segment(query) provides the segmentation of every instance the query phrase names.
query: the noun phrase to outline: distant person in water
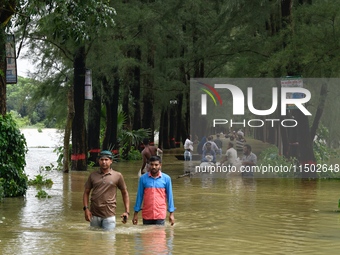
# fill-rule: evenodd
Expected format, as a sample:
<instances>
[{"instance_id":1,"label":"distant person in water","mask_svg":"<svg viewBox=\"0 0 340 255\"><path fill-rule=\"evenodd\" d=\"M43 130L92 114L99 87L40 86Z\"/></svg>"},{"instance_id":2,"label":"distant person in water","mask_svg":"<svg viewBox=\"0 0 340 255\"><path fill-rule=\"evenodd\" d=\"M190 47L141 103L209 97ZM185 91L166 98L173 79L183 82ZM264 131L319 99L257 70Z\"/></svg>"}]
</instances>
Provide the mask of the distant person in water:
<instances>
[{"instance_id":1,"label":"distant person in water","mask_svg":"<svg viewBox=\"0 0 340 255\"><path fill-rule=\"evenodd\" d=\"M205 151L207 146L205 146L209 143L211 144L211 148L215 153L216 154L218 153L219 149L215 142L213 141L213 137L211 134L209 137L208 135L207 141L203 146L203 152Z\"/></svg>"},{"instance_id":2,"label":"distant person in water","mask_svg":"<svg viewBox=\"0 0 340 255\"><path fill-rule=\"evenodd\" d=\"M156 156L157 154L157 152L162 153L163 153L163 151L155 146L149 145L149 140L148 138L144 138L143 141L144 146L145 146L142 152L141 151L142 156L142 160L143 160L142 166L140 170L141 172L141 174L143 174L148 171L148 162L151 156Z\"/></svg>"},{"instance_id":3,"label":"distant person in water","mask_svg":"<svg viewBox=\"0 0 340 255\"><path fill-rule=\"evenodd\" d=\"M220 134L216 134L216 139L214 141L215 144L217 145L218 149L216 152L217 155L222 155L222 150L223 144L221 139L220 138Z\"/></svg>"},{"instance_id":4,"label":"distant person in water","mask_svg":"<svg viewBox=\"0 0 340 255\"><path fill-rule=\"evenodd\" d=\"M254 175L255 167L257 164L257 156L252 152L252 148L249 144L245 144L243 148L243 154L244 154L242 158L242 165L246 171L243 171L242 173L242 177L253 177Z\"/></svg>"},{"instance_id":5,"label":"distant person in water","mask_svg":"<svg viewBox=\"0 0 340 255\"><path fill-rule=\"evenodd\" d=\"M197 149L197 153L200 155L204 154L203 153L203 147L204 145L207 141L206 137L204 136L198 144Z\"/></svg>"},{"instance_id":6,"label":"distant person in water","mask_svg":"<svg viewBox=\"0 0 340 255\"><path fill-rule=\"evenodd\" d=\"M225 156L220 163L221 165L225 163L225 161L227 165L229 165L233 166L237 160L237 151L232 147L234 146L233 142L229 142L228 145L227 150Z\"/></svg>"},{"instance_id":7,"label":"distant person in water","mask_svg":"<svg viewBox=\"0 0 340 255\"><path fill-rule=\"evenodd\" d=\"M192 159L192 153L191 153L193 150L193 142L191 140L191 135L189 135L185 141L184 146L185 151L184 154L184 160L187 161L191 161Z\"/></svg>"},{"instance_id":8,"label":"distant person in water","mask_svg":"<svg viewBox=\"0 0 340 255\"><path fill-rule=\"evenodd\" d=\"M203 151L201 162L211 162L216 163L216 154L214 150L212 148L212 144L209 142L206 143L206 147Z\"/></svg>"}]
</instances>

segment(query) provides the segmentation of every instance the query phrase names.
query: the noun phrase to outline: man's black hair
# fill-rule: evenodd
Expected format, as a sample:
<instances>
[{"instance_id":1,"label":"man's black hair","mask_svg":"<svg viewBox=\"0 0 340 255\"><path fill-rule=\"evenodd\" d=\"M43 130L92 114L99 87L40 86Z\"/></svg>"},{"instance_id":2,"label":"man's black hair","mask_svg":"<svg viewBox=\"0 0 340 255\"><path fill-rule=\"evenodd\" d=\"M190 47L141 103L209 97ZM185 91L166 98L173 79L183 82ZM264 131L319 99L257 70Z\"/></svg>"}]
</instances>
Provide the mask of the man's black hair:
<instances>
[{"instance_id":1,"label":"man's black hair","mask_svg":"<svg viewBox=\"0 0 340 255\"><path fill-rule=\"evenodd\" d=\"M148 162L151 163L149 162L159 161L159 163L162 163L162 160L160 156L154 155L156 156L152 156L150 157Z\"/></svg>"},{"instance_id":2,"label":"man's black hair","mask_svg":"<svg viewBox=\"0 0 340 255\"><path fill-rule=\"evenodd\" d=\"M143 144L146 145L150 144L149 143L149 138L144 138L143 140Z\"/></svg>"},{"instance_id":3,"label":"man's black hair","mask_svg":"<svg viewBox=\"0 0 340 255\"><path fill-rule=\"evenodd\" d=\"M246 148L250 151L252 151L252 149L251 145L247 144L243 145L246 147L248 147Z\"/></svg>"}]
</instances>

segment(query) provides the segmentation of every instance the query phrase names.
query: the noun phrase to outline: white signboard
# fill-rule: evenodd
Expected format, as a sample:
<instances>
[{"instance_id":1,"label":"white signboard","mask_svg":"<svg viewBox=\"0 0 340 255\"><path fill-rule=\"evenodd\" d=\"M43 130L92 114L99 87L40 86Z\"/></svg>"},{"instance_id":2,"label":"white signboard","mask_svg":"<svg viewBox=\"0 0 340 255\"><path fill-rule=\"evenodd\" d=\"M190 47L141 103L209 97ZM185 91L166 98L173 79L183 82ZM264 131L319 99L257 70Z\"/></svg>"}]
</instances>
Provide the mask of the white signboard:
<instances>
[{"instance_id":1,"label":"white signboard","mask_svg":"<svg viewBox=\"0 0 340 255\"><path fill-rule=\"evenodd\" d=\"M14 35L7 35L6 38L6 83L9 84L13 84L17 83L17 72L16 61L15 42Z\"/></svg>"},{"instance_id":2,"label":"white signboard","mask_svg":"<svg viewBox=\"0 0 340 255\"><path fill-rule=\"evenodd\" d=\"M290 77L288 78L283 78L281 81L281 86L284 87L298 87L302 88L303 86L303 80L302 78L294 77ZM295 98L303 98L306 96L302 93L287 93L287 97L288 99ZM287 109L296 109L298 108L294 105L287 105Z\"/></svg>"}]
</instances>

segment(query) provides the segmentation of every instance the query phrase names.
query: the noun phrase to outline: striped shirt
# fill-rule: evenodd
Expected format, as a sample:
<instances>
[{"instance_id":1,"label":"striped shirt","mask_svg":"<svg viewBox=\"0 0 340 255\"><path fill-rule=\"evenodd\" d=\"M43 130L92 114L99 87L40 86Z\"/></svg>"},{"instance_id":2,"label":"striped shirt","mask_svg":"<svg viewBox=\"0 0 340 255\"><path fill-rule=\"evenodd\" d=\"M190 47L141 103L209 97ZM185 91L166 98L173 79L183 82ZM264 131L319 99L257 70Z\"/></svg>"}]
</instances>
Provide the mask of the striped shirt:
<instances>
[{"instance_id":1,"label":"striped shirt","mask_svg":"<svg viewBox=\"0 0 340 255\"><path fill-rule=\"evenodd\" d=\"M157 177L153 177L150 172L148 172L140 177L137 194L136 201L134 208L135 213L142 210L142 218L146 220L157 220L166 218L167 204L168 204L168 212L174 212L175 210L173 198L171 178L167 174L160 172ZM143 201L143 206L141 205Z\"/></svg>"}]
</instances>

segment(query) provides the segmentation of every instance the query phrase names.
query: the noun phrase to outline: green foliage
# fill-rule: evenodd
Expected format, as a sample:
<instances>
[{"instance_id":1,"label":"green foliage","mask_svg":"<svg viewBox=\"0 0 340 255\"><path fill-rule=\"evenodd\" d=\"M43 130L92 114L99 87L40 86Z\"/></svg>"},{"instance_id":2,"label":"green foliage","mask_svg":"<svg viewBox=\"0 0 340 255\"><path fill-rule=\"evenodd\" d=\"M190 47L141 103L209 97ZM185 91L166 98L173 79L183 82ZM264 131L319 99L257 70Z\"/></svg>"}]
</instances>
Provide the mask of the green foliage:
<instances>
[{"instance_id":1,"label":"green foliage","mask_svg":"<svg viewBox=\"0 0 340 255\"><path fill-rule=\"evenodd\" d=\"M128 158L127 156L126 160L141 160L142 158L141 154L139 150L137 150L132 146L128 154ZM123 152L124 148L120 148L119 150L119 154L122 155L124 151Z\"/></svg>"},{"instance_id":2,"label":"green foliage","mask_svg":"<svg viewBox=\"0 0 340 255\"><path fill-rule=\"evenodd\" d=\"M7 95L6 105L7 107L7 111L11 113L20 128L27 127L32 125L36 126L45 127L41 122L45 120L47 110L49 106L49 102L43 97L39 97L38 99L35 99L34 96L40 88L40 83L32 79L19 77L17 84L8 84L6 93Z\"/></svg>"},{"instance_id":3,"label":"green foliage","mask_svg":"<svg viewBox=\"0 0 340 255\"><path fill-rule=\"evenodd\" d=\"M329 132L327 128L325 126L321 125L318 129L317 131L316 138L314 141L313 145L314 155L315 153L316 162L323 164L329 163L331 158L338 157L337 152L333 149L328 146L326 142L328 140L329 136Z\"/></svg>"},{"instance_id":4,"label":"green foliage","mask_svg":"<svg viewBox=\"0 0 340 255\"><path fill-rule=\"evenodd\" d=\"M58 170L62 170L63 168L63 162L64 154L64 150L63 146L60 146L56 148L52 151L56 153L57 153L57 164L58 164L57 168ZM71 145L70 148L70 152L72 148L72 147Z\"/></svg>"},{"instance_id":5,"label":"green foliage","mask_svg":"<svg viewBox=\"0 0 340 255\"><path fill-rule=\"evenodd\" d=\"M142 129L135 130L131 130L131 131L123 129L119 131L119 136L118 138L120 142L120 146L123 148L127 146L132 146L130 145L138 146L138 144L140 144L143 139L143 138L151 136L150 135L150 130L141 128Z\"/></svg>"},{"instance_id":6,"label":"green foliage","mask_svg":"<svg viewBox=\"0 0 340 255\"><path fill-rule=\"evenodd\" d=\"M11 109L10 114L15 122L19 128L21 128L31 126L31 123L28 116L23 117L17 112L13 110L12 111Z\"/></svg>"},{"instance_id":7,"label":"green foliage","mask_svg":"<svg viewBox=\"0 0 340 255\"><path fill-rule=\"evenodd\" d=\"M142 128L138 130L126 130L125 125L127 119L127 115L122 111L122 107L121 104L118 108L117 126L118 132L117 137L118 135L119 151L119 155L124 155L124 159L129 160L129 159L136 160L140 160L140 152L135 150L145 137L149 137L151 133L149 129L144 129ZM101 114L102 119L101 132L100 132L102 140L105 132L105 125L102 123L105 123L105 118L106 114L105 112L105 108L103 108ZM113 150L113 144L107 150ZM113 160L118 160L118 155L115 156ZM130 155L131 152L134 155Z\"/></svg>"},{"instance_id":8,"label":"green foliage","mask_svg":"<svg viewBox=\"0 0 340 255\"><path fill-rule=\"evenodd\" d=\"M94 161L90 161L89 160L88 165L90 168L94 167L96 163Z\"/></svg>"},{"instance_id":9,"label":"green foliage","mask_svg":"<svg viewBox=\"0 0 340 255\"><path fill-rule=\"evenodd\" d=\"M259 154L259 159L260 159L258 163L266 166L287 166L288 168L292 165L296 165L296 163L297 163L295 158L288 159L282 155L279 155L278 148L274 146L272 146L262 151L260 155ZM275 175L277 177L287 177L292 178L297 176L293 171L289 172L286 173L282 171L278 171Z\"/></svg>"},{"instance_id":10,"label":"green foliage","mask_svg":"<svg viewBox=\"0 0 340 255\"><path fill-rule=\"evenodd\" d=\"M50 179L46 178L46 174L43 174L43 172L55 170L57 170L52 163L48 166L41 166L39 170L39 174L34 177L36 178L28 180L28 185L33 186L39 186L37 187L45 186L50 187L53 185L53 181Z\"/></svg>"},{"instance_id":11,"label":"green foliage","mask_svg":"<svg viewBox=\"0 0 340 255\"><path fill-rule=\"evenodd\" d=\"M43 171L60 170L62 169L59 168L59 164L56 168L54 165L55 164L50 163L50 165L46 166L41 166L39 170L40 170L40 173Z\"/></svg>"},{"instance_id":12,"label":"green foliage","mask_svg":"<svg viewBox=\"0 0 340 255\"><path fill-rule=\"evenodd\" d=\"M59 0L58 4L54 4L43 6L39 10L38 16L42 15L42 17L39 21L40 32L48 33L49 28L53 27L53 35L54 39L58 38L64 41L68 39L71 39L78 43L81 43L92 38L89 37L93 33L92 29L103 27L107 28L109 25L111 28L114 23L113 18L115 14L115 10L103 1L88 0L84 1L71 1ZM37 12L37 6L33 3L30 8L34 8ZM47 16L45 8L49 8L49 12Z\"/></svg>"},{"instance_id":13,"label":"green foliage","mask_svg":"<svg viewBox=\"0 0 340 255\"><path fill-rule=\"evenodd\" d=\"M26 142L24 135L20 133L20 131L11 116L7 114L4 116L0 115L0 177L3 181L3 192L5 197L13 197L22 196L26 193L27 187L27 177L24 172L24 168L26 164L25 155L27 151L27 147Z\"/></svg>"},{"instance_id":14,"label":"green foliage","mask_svg":"<svg viewBox=\"0 0 340 255\"><path fill-rule=\"evenodd\" d=\"M51 198L50 194L49 196L47 192L43 190L39 190L36 196L34 196L40 199L43 198Z\"/></svg>"},{"instance_id":15,"label":"green foliage","mask_svg":"<svg viewBox=\"0 0 340 255\"><path fill-rule=\"evenodd\" d=\"M339 169L336 169L336 164L339 165L338 163L334 164L332 164L331 159L334 159L339 157L337 151L332 148L330 148L326 141L329 139L329 132L328 130L325 126L321 125L320 126L317 131L316 138L314 141L313 146L314 153L316 160L316 161L321 167L319 168L318 177L321 178L325 179L336 178L340 178L340 173ZM328 169L328 171L325 170Z\"/></svg>"},{"instance_id":16,"label":"green foliage","mask_svg":"<svg viewBox=\"0 0 340 255\"><path fill-rule=\"evenodd\" d=\"M124 125L127 119L127 118L126 114L122 111L122 107L120 106L118 110L117 126L118 128L118 139L120 146L120 153L118 154L122 155L127 154L127 158L126 156L125 159L136 159L136 160L140 159L140 156L138 158L137 153L134 149L138 146L145 137L149 137L151 133L149 129L143 129L143 128L136 130L128 130L124 128ZM140 152L138 150L138 154L140 155ZM129 155L132 153L134 155Z\"/></svg>"},{"instance_id":17,"label":"green foliage","mask_svg":"<svg viewBox=\"0 0 340 255\"><path fill-rule=\"evenodd\" d=\"M53 185L53 181L50 179L48 179L43 176L39 174L35 176L35 179L31 179L28 181L28 185L37 186L49 186L49 187Z\"/></svg>"},{"instance_id":18,"label":"green foliage","mask_svg":"<svg viewBox=\"0 0 340 255\"><path fill-rule=\"evenodd\" d=\"M317 137L314 141L313 147L316 160L317 164L315 167L311 167L309 171L316 171L319 178L327 179L334 178L340 178L340 172L338 163L332 165L331 159L337 158L338 156L337 152L333 149L328 146L326 142L329 134L327 128L321 125L317 132ZM288 159L283 156L278 154L278 148L273 146L262 151L259 157L259 164L265 165L278 166L287 166L287 170L291 166L295 166L297 167L295 172L292 170L286 173L281 171L275 174L275 176L280 177L298 177L303 170L303 166L299 167L298 161L294 158Z\"/></svg>"}]
</instances>

